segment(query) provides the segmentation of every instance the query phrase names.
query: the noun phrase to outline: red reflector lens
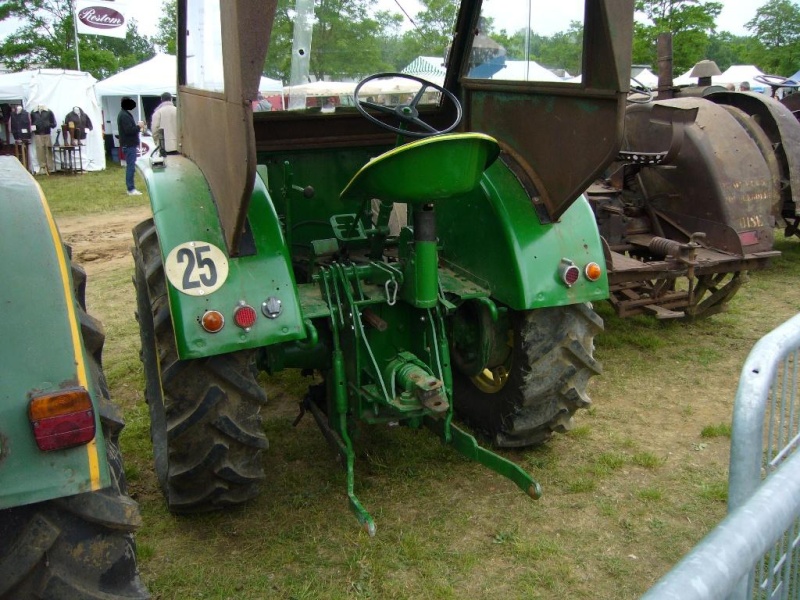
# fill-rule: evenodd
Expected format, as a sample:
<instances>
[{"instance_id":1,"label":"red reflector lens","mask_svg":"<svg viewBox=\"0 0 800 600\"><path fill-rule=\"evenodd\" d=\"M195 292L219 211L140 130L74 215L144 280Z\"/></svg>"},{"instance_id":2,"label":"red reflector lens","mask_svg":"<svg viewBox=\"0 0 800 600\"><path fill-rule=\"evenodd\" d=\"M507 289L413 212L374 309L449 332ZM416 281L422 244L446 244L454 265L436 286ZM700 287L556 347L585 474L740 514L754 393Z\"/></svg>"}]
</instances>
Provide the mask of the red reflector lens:
<instances>
[{"instance_id":1,"label":"red reflector lens","mask_svg":"<svg viewBox=\"0 0 800 600\"><path fill-rule=\"evenodd\" d=\"M35 440L40 450L49 451L67 448L87 443L94 439L96 431L94 412L90 396L82 387L36 397L32 399L29 408L29 418L32 424Z\"/></svg>"},{"instance_id":2,"label":"red reflector lens","mask_svg":"<svg viewBox=\"0 0 800 600\"><path fill-rule=\"evenodd\" d=\"M209 333L215 333L221 330L224 325L224 316L219 311L213 310L208 310L201 316L200 321L201 326Z\"/></svg>"},{"instance_id":3,"label":"red reflector lens","mask_svg":"<svg viewBox=\"0 0 800 600\"><path fill-rule=\"evenodd\" d=\"M34 437L40 450L49 451L68 448L90 442L95 436L95 422L93 409L76 413L63 415L33 422Z\"/></svg>"},{"instance_id":4,"label":"red reflector lens","mask_svg":"<svg viewBox=\"0 0 800 600\"><path fill-rule=\"evenodd\" d=\"M234 313L234 321L236 325L244 329L252 327L255 322L257 317L257 313L255 309L248 305L244 305L237 308Z\"/></svg>"},{"instance_id":5,"label":"red reflector lens","mask_svg":"<svg viewBox=\"0 0 800 600\"><path fill-rule=\"evenodd\" d=\"M740 232L739 235L740 240L743 246L748 246L758 244L759 241L757 231L746 231L744 232Z\"/></svg>"},{"instance_id":6,"label":"red reflector lens","mask_svg":"<svg viewBox=\"0 0 800 600\"><path fill-rule=\"evenodd\" d=\"M565 282L568 286L572 286L578 281L580 274L580 270L575 266L570 266L565 269L563 277Z\"/></svg>"}]
</instances>

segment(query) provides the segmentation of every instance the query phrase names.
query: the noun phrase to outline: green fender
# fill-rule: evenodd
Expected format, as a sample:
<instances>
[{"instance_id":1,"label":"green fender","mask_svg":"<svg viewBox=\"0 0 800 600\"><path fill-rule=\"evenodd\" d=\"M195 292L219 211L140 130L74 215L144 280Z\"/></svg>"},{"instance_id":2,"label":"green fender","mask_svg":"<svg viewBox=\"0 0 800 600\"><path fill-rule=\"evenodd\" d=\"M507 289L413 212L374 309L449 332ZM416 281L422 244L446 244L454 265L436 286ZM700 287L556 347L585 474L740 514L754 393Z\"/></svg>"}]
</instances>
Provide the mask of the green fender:
<instances>
[{"instance_id":1,"label":"green fender","mask_svg":"<svg viewBox=\"0 0 800 600\"><path fill-rule=\"evenodd\" d=\"M516 177L502 160L497 160L484 174L479 189L452 202L440 202L436 207L441 256L447 263L489 289L493 298L516 310L522 310L604 300L610 295L601 240L593 213L587 201L581 196L555 223L543 224L537 215L529 195ZM564 259L572 261L582 273L574 285L567 287L561 279L559 269ZM597 281L591 282L586 278L584 269L589 262L596 262L604 272Z\"/></svg>"},{"instance_id":2,"label":"green fender","mask_svg":"<svg viewBox=\"0 0 800 600\"><path fill-rule=\"evenodd\" d=\"M165 267L168 277L168 296L179 356L183 359L194 359L305 338L306 334L287 247L277 214L265 184L266 170L259 168L248 213L248 220L253 242L252 251L231 259L226 247L217 211L208 183L197 165L186 157L167 156L166 166L153 169L147 159L138 160L137 166L146 181ZM209 309L223 313L225 325L218 333L208 333L200 326L199 319ZM234 324L234 312L241 303L254 307L257 316L251 328L243 329ZM262 304L272 297L280 300L281 311L276 318L269 318L261 311ZM219 254L206 250L210 245L219 250ZM213 282L216 288L205 285Z\"/></svg>"},{"instance_id":3,"label":"green fender","mask_svg":"<svg viewBox=\"0 0 800 600\"><path fill-rule=\"evenodd\" d=\"M0 346L2 373L0 377L0 509L101 489L111 484L99 415L99 397L86 357L80 332L80 323L74 300L70 266L56 226L40 187L15 157L3 156L0 161L0 251L3 255L0 300L4 313L3 342ZM31 396L76 386L89 390L94 406L96 437L87 444L62 450L43 452L37 447L28 413Z\"/></svg>"}]
</instances>

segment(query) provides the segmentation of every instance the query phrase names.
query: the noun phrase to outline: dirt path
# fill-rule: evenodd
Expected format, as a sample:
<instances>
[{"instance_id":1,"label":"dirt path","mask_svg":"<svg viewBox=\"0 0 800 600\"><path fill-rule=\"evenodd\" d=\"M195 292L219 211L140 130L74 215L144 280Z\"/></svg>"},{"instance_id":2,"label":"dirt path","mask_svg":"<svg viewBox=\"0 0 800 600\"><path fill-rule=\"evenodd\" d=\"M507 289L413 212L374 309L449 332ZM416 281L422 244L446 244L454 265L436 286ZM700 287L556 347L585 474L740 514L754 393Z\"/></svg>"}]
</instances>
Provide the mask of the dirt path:
<instances>
[{"instance_id":1,"label":"dirt path","mask_svg":"<svg viewBox=\"0 0 800 600\"><path fill-rule=\"evenodd\" d=\"M55 217L63 240L73 248L73 256L91 275L114 269L131 260L130 249L133 243L131 231L134 226L151 215L150 206L143 206L115 211L87 215Z\"/></svg>"}]
</instances>

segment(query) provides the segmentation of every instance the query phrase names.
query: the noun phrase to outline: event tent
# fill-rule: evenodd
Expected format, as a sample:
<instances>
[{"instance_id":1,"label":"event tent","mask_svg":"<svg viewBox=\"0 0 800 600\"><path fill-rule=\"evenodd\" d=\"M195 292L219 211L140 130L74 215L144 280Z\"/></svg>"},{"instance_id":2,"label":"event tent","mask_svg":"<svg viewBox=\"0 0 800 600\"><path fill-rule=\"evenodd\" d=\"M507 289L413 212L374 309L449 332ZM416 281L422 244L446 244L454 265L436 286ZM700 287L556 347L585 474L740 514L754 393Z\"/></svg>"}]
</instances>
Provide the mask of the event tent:
<instances>
[{"instance_id":1,"label":"event tent","mask_svg":"<svg viewBox=\"0 0 800 600\"><path fill-rule=\"evenodd\" d=\"M174 55L156 54L153 58L112 76L97 83L95 87L96 94L100 99L105 120L106 134L117 135L116 117L121 109L121 99L126 96L133 98L138 105L133 112L135 119L149 121L153 112L160 101L160 95L165 92L175 95L177 86L177 60ZM265 77L261 77L259 90L274 103L282 103L283 82Z\"/></svg>"},{"instance_id":2,"label":"event tent","mask_svg":"<svg viewBox=\"0 0 800 600\"><path fill-rule=\"evenodd\" d=\"M724 86L728 84L733 84L738 90L741 83L745 81L749 82L751 91L764 92L768 93L769 87L755 80L755 76L763 74L755 65L733 65L719 75L712 77L712 84ZM699 79L690 76L692 68L673 80L674 85L680 86L693 85L697 85Z\"/></svg>"},{"instance_id":3,"label":"event tent","mask_svg":"<svg viewBox=\"0 0 800 600\"><path fill-rule=\"evenodd\" d=\"M100 108L94 90L95 78L87 72L53 69L40 69L15 73L0 74L0 103L21 104L30 114L38 105L43 105L52 110L59 125L64 122L66 116L75 106L79 106L92 121L93 129L87 132L87 137L81 150L82 168L88 171L102 170L106 166L102 132L102 118ZM39 166L31 143L30 148L30 169L35 172ZM52 131L52 139L56 141L56 131Z\"/></svg>"},{"instance_id":4,"label":"event tent","mask_svg":"<svg viewBox=\"0 0 800 600\"><path fill-rule=\"evenodd\" d=\"M491 79L506 80L541 81L552 82L559 82L564 81L553 72L534 61L525 61L505 60L501 67L491 75Z\"/></svg>"}]
</instances>

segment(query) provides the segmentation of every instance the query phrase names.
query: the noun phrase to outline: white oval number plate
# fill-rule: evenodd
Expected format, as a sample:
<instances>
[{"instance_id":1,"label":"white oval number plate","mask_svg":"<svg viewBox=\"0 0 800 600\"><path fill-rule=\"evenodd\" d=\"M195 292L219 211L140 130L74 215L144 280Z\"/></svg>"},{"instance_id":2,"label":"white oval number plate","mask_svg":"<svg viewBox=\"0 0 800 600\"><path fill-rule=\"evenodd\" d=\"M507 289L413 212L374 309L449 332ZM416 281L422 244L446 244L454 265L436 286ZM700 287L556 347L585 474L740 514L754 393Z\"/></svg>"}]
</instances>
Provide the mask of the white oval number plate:
<instances>
[{"instance_id":1,"label":"white oval number plate","mask_svg":"<svg viewBox=\"0 0 800 600\"><path fill-rule=\"evenodd\" d=\"M228 261L221 249L207 242L194 241L184 243L172 249L166 259L165 270L170 283L181 292L193 296L203 296L211 294L223 285L228 275Z\"/></svg>"}]
</instances>

